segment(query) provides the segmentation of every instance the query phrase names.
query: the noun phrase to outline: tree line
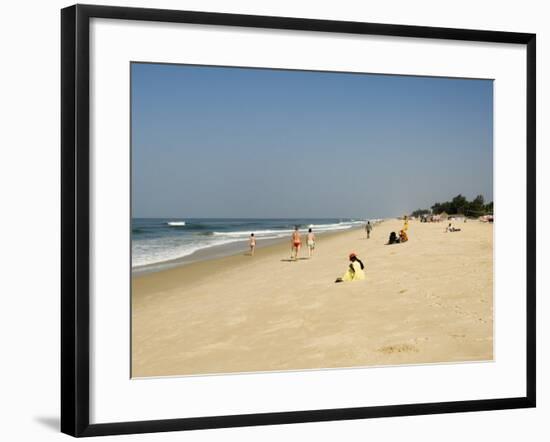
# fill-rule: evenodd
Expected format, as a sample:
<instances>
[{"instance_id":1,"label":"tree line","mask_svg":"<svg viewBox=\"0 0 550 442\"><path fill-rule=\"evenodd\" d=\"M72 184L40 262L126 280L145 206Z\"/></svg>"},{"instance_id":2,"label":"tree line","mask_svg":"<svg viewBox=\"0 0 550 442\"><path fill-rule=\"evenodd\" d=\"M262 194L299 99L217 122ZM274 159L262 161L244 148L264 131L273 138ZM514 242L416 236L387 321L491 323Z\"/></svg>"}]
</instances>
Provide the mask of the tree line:
<instances>
[{"instance_id":1,"label":"tree line","mask_svg":"<svg viewBox=\"0 0 550 442\"><path fill-rule=\"evenodd\" d=\"M419 217L423 215L434 214L436 215L445 212L450 215L479 216L485 215L493 213L493 201L486 203L483 196L481 195L476 196L473 200L469 201L463 195L459 194L450 201L442 202L437 202L429 209L418 209L412 212L410 216Z\"/></svg>"}]
</instances>

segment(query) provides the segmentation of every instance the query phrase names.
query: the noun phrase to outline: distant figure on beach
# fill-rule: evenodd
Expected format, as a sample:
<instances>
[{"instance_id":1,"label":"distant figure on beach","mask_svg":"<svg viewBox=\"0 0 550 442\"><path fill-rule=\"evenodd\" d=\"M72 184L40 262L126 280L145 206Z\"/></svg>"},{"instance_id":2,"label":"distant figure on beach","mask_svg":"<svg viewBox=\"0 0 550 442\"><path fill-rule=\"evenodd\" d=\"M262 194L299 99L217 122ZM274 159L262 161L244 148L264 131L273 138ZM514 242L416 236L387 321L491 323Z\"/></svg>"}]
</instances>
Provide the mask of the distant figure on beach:
<instances>
[{"instance_id":1,"label":"distant figure on beach","mask_svg":"<svg viewBox=\"0 0 550 442\"><path fill-rule=\"evenodd\" d=\"M301 247L301 239L299 231L299 226L296 226L291 239L291 259L296 260L298 259L299 252Z\"/></svg>"},{"instance_id":2,"label":"distant figure on beach","mask_svg":"<svg viewBox=\"0 0 550 442\"><path fill-rule=\"evenodd\" d=\"M403 230L401 230L399 234L399 242L402 243L406 242L408 241L408 237L405 231Z\"/></svg>"},{"instance_id":3,"label":"distant figure on beach","mask_svg":"<svg viewBox=\"0 0 550 442\"><path fill-rule=\"evenodd\" d=\"M452 226L452 222L451 224L450 222L446 229L446 233L449 232L458 232L462 230L460 228L456 228Z\"/></svg>"},{"instance_id":4,"label":"distant figure on beach","mask_svg":"<svg viewBox=\"0 0 550 442\"><path fill-rule=\"evenodd\" d=\"M370 237L370 234L372 230L372 225L369 220L366 225L365 228L366 233L367 235L367 239L371 238Z\"/></svg>"},{"instance_id":5,"label":"distant figure on beach","mask_svg":"<svg viewBox=\"0 0 550 442\"><path fill-rule=\"evenodd\" d=\"M398 244L400 241L399 237L397 236L396 232L392 231L390 234L387 245Z\"/></svg>"},{"instance_id":6,"label":"distant figure on beach","mask_svg":"<svg viewBox=\"0 0 550 442\"><path fill-rule=\"evenodd\" d=\"M312 233L312 228L309 228L307 236L308 256L310 259L313 255L313 253L315 246L315 236L313 232Z\"/></svg>"},{"instance_id":7,"label":"distant figure on beach","mask_svg":"<svg viewBox=\"0 0 550 442\"><path fill-rule=\"evenodd\" d=\"M355 253L352 252L349 256L350 263L348 269L344 275L340 277L335 280L335 283L361 280L365 280L365 276L364 269L365 267L362 261L357 257Z\"/></svg>"},{"instance_id":8,"label":"distant figure on beach","mask_svg":"<svg viewBox=\"0 0 550 442\"><path fill-rule=\"evenodd\" d=\"M251 233L249 241L250 251L250 255L253 256L254 256L255 249L256 245L256 239L254 235L254 233Z\"/></svg>"},{"instance_id":9,"label":"distant figure on beach","mask_svg":"<svg viewBox=\"0 0 550 442\"><path fill-rule=\"evenodd\" d=\"M403 231L405 231L405 233L408 229L408 217L406 214L404 217L404 222Z\"/></svg>"}]
</instances>

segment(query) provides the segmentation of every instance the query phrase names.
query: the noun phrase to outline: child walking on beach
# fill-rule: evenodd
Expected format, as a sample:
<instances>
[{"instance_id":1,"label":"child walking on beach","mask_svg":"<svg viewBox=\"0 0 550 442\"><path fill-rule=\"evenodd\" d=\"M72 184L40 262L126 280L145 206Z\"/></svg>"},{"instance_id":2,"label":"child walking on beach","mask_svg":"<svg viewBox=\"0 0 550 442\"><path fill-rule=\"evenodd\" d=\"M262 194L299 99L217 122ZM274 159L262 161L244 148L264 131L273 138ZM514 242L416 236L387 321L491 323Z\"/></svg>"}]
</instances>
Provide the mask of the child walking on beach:
<instances>
[{"instance_id":1,"label":"child walking on beach","mask_svg":"<svg viewBox=\"0 0 550 442\"><path fill-rule=\"evenodd\" d=\"M308 253L308 257L310 258L313 256L313 252L315 247L315 236L311 228L309 228L307 238Z\"/></svg>"},{"instance_id":2,"label":"child walking on beach","mask_svg":"<svg viewBox=\"0 0 550 442\"><path fill-rule=\"evenodd\" d=\"M250 255L253 256L254 256L255 249L256 245L256 239L254 235L254 233L251 233L249 241L250 251Z\"/></svg>"},{"instance_id":3,"label":"child walking on beach","mask_svg":"<svg viewBox=\"0 0 550 442\"><path fill-rule=\"evenodd\" d=\"M301 240L298 226L296 226L291 239L291 259L296 260L298 259L299 252L301 247Z\"/></svg>"}]
</instances>

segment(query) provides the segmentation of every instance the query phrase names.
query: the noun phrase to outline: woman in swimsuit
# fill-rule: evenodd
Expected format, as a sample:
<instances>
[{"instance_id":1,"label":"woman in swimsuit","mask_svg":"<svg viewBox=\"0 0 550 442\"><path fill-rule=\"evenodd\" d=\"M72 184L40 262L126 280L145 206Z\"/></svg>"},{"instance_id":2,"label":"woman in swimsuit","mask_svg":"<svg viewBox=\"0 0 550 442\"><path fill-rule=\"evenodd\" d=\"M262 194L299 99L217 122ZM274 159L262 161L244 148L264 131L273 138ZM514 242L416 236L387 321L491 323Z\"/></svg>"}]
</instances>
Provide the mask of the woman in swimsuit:
<instances>
[{"instance_id":1,"label":"woman in swimsuit","mask_svg":"<svg viewBox=\"0 0 550 442\"><path fill-rule=\"evenodd\" d=\"M301 246L301 240L298 226L296 226L294 231L292 235L291 244L292 244L291 255L291 259L296 260L297 260L298 256Z\"/></svg>"},{"instance_id":2,"label":"woman in swimsuit","mask_svg":"<svg viewBox=\"0 0 550 442\"><path fill-rule=\"evenodd\" d=\"M313 254L313 251L315 247L315 236L311 228L309 228L307 238L308 254L309 258L311 258Z\"/></svg>"},{"instance_id":3,"label":"woman in swimsuit","mask_svg":"<svg viewBox=\"0 0 550 442\"><path fill-rule=\"evenodd\" d=\"M251 233L249 242L250 250L250 255L254 257L254 253L256 245L256 239L254 235L254 233Z\"/></svg>"}]
</instances>

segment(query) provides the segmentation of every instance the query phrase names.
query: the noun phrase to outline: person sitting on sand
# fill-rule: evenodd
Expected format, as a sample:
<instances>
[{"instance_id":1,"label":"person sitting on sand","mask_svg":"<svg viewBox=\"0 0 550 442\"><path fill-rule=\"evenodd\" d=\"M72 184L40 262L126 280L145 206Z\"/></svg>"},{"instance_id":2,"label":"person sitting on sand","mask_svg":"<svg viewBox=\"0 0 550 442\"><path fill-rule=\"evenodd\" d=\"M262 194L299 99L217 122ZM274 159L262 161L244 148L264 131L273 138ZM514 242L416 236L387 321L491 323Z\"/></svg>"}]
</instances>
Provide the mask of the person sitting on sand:
<instances>
[{"instance_id":1,"label":"person sitting on sand","mask_svg":"<svg viewBox=\"0 0 550 442\"><path fill-rule=\"evenodd\" d=\"M401 241L400 240L396 233L394 231L390 233L389 239L387 245L397 244Z\"/></svg>"},{"instance_id":2,"label":"person sitting on sand","mask_svg":"<svg viewBox=\"0 0 550 442\"><path fill-rule=\"evenodd\" d=\"M298 226L296 226L291 238L291 259L296 260L298 259L299 252L301 247L301 239Z\"/></svg>"},{"instance_id":3,"label":"person sitting on sand","mask_svg":"<svg viewBox=\"0 0 550 442\"><path fill-rule=\"evenodd\" d=\"M360 280L364 280L365 276L364 269L365 267L362 261L357 257L355 253L352 252L349 256L350 263L348 269L344 275L340 277L335 280L336 283L341 282L355 281Z\"/></svg>"},{"instance_id":4,"label":"person sitting on sand","mask_svg":"<svg viewBox=\"0 0 550 442\"><path fill-rule=\"evenodd\" d=\"M401 230L399 234L399 242L402 243L406 242L408 241L408 237L405 231L403 230Z\"/></svg>"},{"instance_id":5,"label":"person sitting on sand","mask_svg":"<svg viewBox=\"0 0 550 442\"><path fill-rule=\"evenodd\" d=\"M309 228L307 237L308 255L310 259L313 255L313 253L315 246L315 236L313 232L312 233L312 228Z\"/></svg>"},{"instance_id":6,"label":"person sitting on sand","mask_svg":"<svg viewBox=\"0 0 550 442\"><path fill-rule=\"evenodd\" d=\"M370 234L372 230L372 224L368 221L365 227L366 232L367 236L367 240L368 239L370 238Z\"/></svg>"},{"instance_id":7,"label":"person sitting on sand","mask_svg":"<svg viewBox=\"0 0 550 442\"><path fill-rule=\"evenodd\" d=\"M452 223L449 223L448 227L446 229L446 233L449 232L458 232L462 230L460 228L456 228L452 226Z\"/></svg>"},{"instance_id":8,"label":"person sitting on sand","mask_svg":"<svg viewBox=\"0 0 550 442\"><path fill-rule=\"evenodd\" d=\"M250 255L253 256L254 256L255 249L256 245L256 239L254 235L254 233L251 233L249 241L250 251Z\"/></svg>"}]
</instances>

